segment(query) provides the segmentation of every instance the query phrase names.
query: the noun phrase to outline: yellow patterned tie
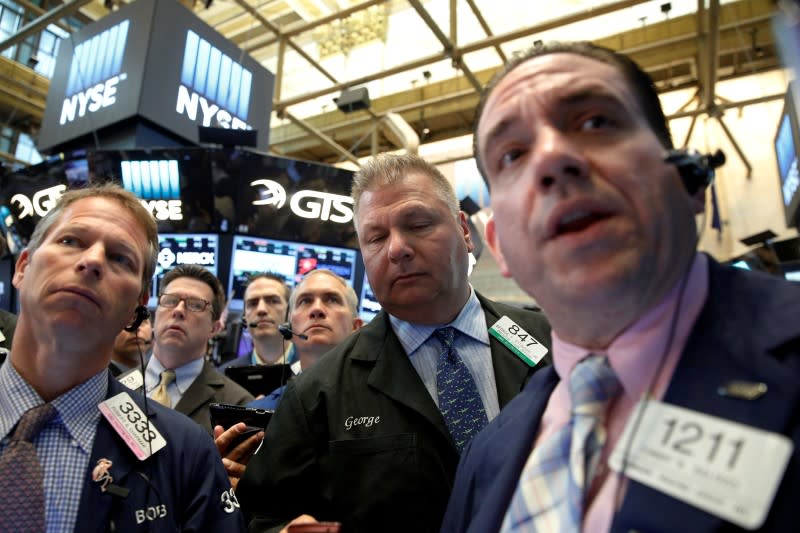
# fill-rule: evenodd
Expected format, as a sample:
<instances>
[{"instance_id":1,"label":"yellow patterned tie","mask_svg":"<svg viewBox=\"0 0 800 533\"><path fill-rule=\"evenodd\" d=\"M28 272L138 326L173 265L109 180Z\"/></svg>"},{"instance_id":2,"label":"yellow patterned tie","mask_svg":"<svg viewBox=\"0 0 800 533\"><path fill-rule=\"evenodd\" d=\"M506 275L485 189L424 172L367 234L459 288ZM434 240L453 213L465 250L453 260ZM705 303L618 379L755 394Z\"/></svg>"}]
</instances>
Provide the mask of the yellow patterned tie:
<instances>
[{"instance_id":1,"label":"yellow patterned tie","mask_svg":"<svg viewBox=\"0 0 800 533\"><path fill-rule=\"evenodd\" d=\"M170 397L167 391L169 385L174 381L176 376L174 370L164 370L160 376L160 381L158 386L152 394L151 398L159 403L168 407L171 407L171 402Z\"/></svg>"}]
</instances>

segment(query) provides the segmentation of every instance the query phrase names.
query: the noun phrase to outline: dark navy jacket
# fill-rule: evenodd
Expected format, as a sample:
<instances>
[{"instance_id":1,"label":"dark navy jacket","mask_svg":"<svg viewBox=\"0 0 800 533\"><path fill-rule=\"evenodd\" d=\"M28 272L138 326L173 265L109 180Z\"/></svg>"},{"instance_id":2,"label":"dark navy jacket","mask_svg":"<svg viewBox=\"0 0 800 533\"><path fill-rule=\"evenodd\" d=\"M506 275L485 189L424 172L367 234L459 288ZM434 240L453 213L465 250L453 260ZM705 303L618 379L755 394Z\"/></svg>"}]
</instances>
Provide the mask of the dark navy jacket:
<instances>
[{"instance_id":1,"label":"dark navy jacket","mask_svg":"<svg viewBox=\"0 0 800 533\"><path fill-rule=\"evenodd\" d=\"M770 531L797 531L797 504L800 496L800 284L788 283L773 277L721 266L711 260L708 298L687 340L687 344L664 397L664 402L789 436L794 441L794 451L763 529ZM538 431L541 416L559 379L552 365L534 375L521 393L472 442L461 457L454 487L441 532L498 532ZM612 523L611 531L741 531L737 526L630 479L624 500ZM756 400L750 401L720 395L717 387L728 382L741 381L767 383L768 392Z\"/></svg>"}]
</instances>

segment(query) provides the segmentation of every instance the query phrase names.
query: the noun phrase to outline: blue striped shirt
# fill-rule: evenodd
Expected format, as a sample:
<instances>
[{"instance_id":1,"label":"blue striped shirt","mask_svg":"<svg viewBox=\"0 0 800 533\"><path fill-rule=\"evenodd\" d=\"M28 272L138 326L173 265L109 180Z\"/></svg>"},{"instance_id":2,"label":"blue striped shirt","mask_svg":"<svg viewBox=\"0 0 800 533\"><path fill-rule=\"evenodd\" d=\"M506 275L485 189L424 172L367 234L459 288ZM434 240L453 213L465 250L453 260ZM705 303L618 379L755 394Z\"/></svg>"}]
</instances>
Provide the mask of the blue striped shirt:
<instances>
[{"instance_id":1,"label":"blue striped shirt","mask_svg":"<svg viewBox=\"0 0 800 533\"><path fill-rule=\"evenodd\" d=\"M454 347L474 378L486 412L488 420L492 420L499 412L499 403L489 341L489 335L484 312L474 291L472 289L470 297L455 320L448 324L430 326L414 324L400 320L390 315L391 326L432 398L438 407L438 392L436 382L436 374L438 357L442 350L441 344L432 334L436 329L447 326L453 326L460 334L455 336Z\"/></svg>"},{"instance_id":2,"label":"blue striped shirt","mask_svg":"<svg viewBox=\"0 0 800 533\"><path fill-rule=\"evenodd\" d=\"M83 482L90 477L89 462L100 415L97 405L107 397L109 372L105 369L51 402L58 412L57 416L45 425L33 443L44 470L46 533L67 533L75 530ZM7 447L10 435L19 420L26 411L45 402L33 388L13 367L12 363L8 361L0 367L0 448L0 454Z\"/></svg>"}]
</instances>

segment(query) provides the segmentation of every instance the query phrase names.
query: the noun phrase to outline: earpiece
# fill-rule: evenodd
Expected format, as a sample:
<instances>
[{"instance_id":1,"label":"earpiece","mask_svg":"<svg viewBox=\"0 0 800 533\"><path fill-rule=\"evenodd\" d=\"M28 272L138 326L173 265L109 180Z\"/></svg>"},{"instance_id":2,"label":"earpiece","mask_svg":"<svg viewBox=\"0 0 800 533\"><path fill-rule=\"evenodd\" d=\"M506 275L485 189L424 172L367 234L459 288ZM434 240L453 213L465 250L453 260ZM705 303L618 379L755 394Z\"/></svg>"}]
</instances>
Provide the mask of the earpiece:
<instances>
[{"instance_id":1,"label":"earpiece","mask_svg":"<svg viewBox=\"0 0 800 533\"><path fill-rule=\"evenodd\" d=\"M706 187L712 183L715 175L715 169L723 165L726 159L724 153L718 149L715 153L703 155L696 151L685 149L678 149L674 150L668 150L664 158L664 162L675 165L680 175L681 179L688 194L692 196L702 188Z\"/></svg>"},{"instance_id":2,"label":"earpiece","mask_svg":"<svg viewBox=\"0 0 800 533\"><path fill-rule=\"evenodd\" d=\"M291 326L292 325L288 322L278 325L278 330L281 334L285 340L290 340L292 336L296 336L303 340L307 340L309 336L299 333L294 333Z\"/></svg>"},{"instance_id":3,"label":"earpiece","mask_svg":"<svg viewBox=\"0 0 800 533\"><path fill-rule=\"evenodd\" d=\"M124 328L124 330L131 333L136 332L140 325L151 316L148 310L145 306L138 306L135 310L135 317L132 323Z\"/></svg>"}]
</instances>

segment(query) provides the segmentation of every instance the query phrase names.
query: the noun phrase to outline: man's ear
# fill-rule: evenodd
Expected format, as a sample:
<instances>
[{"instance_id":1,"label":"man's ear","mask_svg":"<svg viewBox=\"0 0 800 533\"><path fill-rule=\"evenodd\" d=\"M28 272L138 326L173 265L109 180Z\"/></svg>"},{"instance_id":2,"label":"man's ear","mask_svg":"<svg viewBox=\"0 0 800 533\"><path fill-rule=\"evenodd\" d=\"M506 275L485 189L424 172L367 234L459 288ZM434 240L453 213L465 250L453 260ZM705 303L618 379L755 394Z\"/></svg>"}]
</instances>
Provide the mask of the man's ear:
<instances>
[{"instance_id":1,"label":"man's ear","mask_svg":"<svg viewBox=\"0 0 800 533\"><path fill-rule=\"evenodd\" d=\"M702 214L705 210L706 206L706 192L710 189L711 185L709 184L708 186L700 187L696 193L690 197L690 204L692 211L694 215L698 215Z\"/></svg>"},{"instance_id":2,"label":"man's ear","mask_svg":"<svg viewBox=\"0 0 800 533\"><path fill-rule=\"evenodd\" d=\"M30 258L29 251L26 247L20 254L16 262L14 274L12 278L12 283L15 288L19 289L21 283L24 277L25 269L27 268Z\"/></svg>"},{"instance_id":3,"label":"man's ear","mask_svg":"<svg viewBox=\"0 0 800 533\"><path fill-rule=\"evenodd\" d=\"M353 318L353 331L356 331L363 327L364 323L364 321L359 317L357 316Z\"/></svg>"},{"instance_id":4,"label":"man's ear","mask_svg":"<svg viewBox=\"0 0 800 533\"><path fill-rule=\"evenodd\" d=\"M472 252L474 248L474 243L472 242L471 235L466 213L463 211L459 211L459 215L458 220L463 232L464 237L467 247L467 252Z\"/></svg>"},{"instance_id":5,"label":"man's ear","mask_svg":"<svg viewBox=\"0 0 800 533\"><path fill-rule=\"evenodd\" d=\"M504 277L510 278L511 274L508 268L500 247L497 237L494 218L492 217L487 222L485 228L485 235L487 244L491 253L495 259L500 269L501 273Z\"/></svg>"}]
</instances>

